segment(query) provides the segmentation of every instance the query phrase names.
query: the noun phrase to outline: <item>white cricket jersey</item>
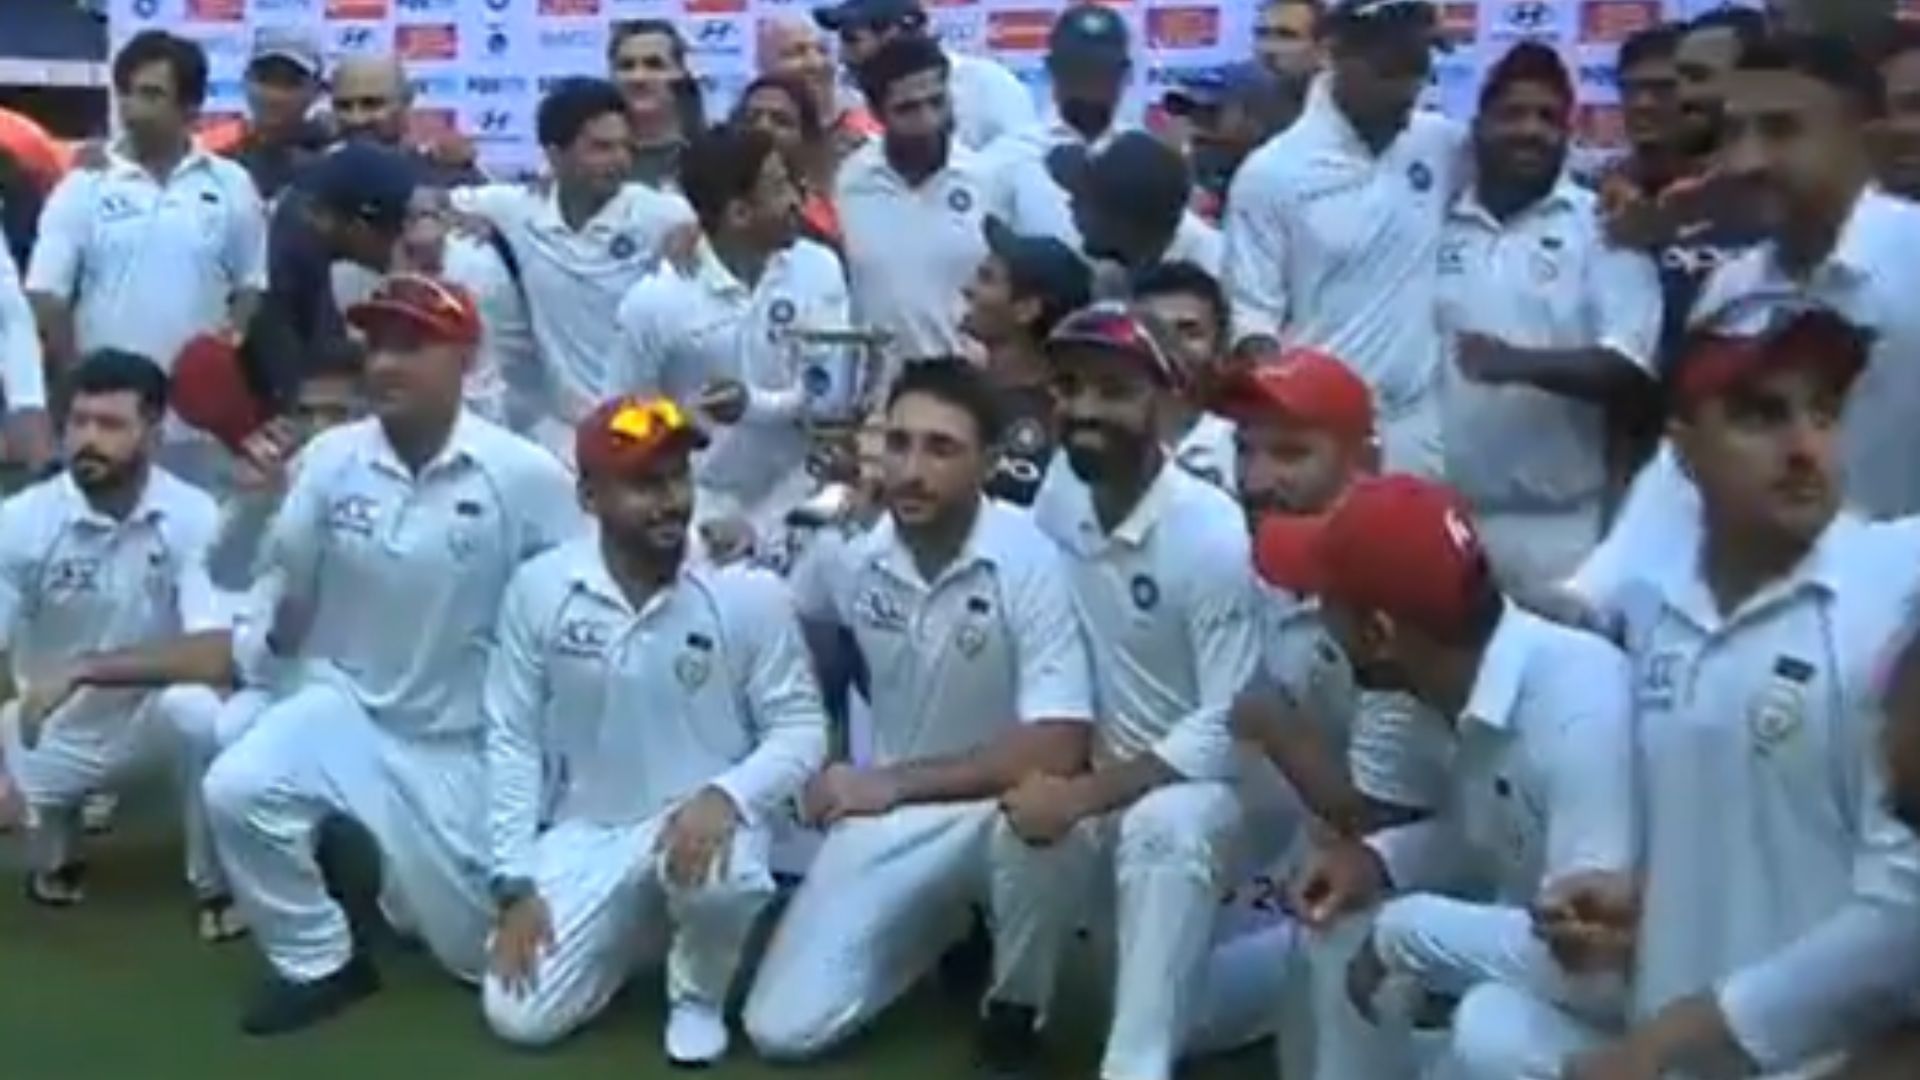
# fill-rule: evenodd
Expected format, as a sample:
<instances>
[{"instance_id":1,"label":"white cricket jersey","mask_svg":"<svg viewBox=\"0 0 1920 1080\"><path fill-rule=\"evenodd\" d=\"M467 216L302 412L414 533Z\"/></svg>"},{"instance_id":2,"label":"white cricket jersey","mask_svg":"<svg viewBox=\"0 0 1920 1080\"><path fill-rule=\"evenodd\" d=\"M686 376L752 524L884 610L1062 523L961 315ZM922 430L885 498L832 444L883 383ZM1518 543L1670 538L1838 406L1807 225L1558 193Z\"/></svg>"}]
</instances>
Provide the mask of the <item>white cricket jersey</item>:
<instances>
[{"instance_id":1,"label":"white cricket jersey","mask_svg":"<svg viewBox=\"0 0 1920 1080\"><path fill-rule=\"evenodd\" d=\"M105 167L70 171L48 198L27 276L26 289L72 303L77 347L82 353L116 347L145 356L169 371L186 342L198 334L227 328L235 294L263 291L267 285L265 212L251 178L238 164L194 148L164 181L113 150Z\"/></svg>"},{"instance_id":2,"label":"white cricket jersey","mask_svg":"<svg viewBox=\"0 0 1920 1080\"><path fill-rule=\"evenodd\" d=\"M1226 714L1257 664L1259 654L1250 544L1241 510L1226 493L1168 460L1128 516L1109 534L1097 520L1090 491L1059 454L1036 495L1032 513L1043 530L1067 551L1068 583L1091 654L1097 716L1096 760L1109 763L1151 753L1181 774L1194 780L1231 777L1234 755Z\"/></svg>"},{"instance_id":3,"label":"white cricket jersey","mask_svg":"<svg viewBox=\"0 0 1920 1080\"><path fill-rule=\"evenodd\" d=\"M24 685L67 669L79 656L226 628L205 565L218 511L210 496L153 466L134 510L120 521L97 511L66 472L29 487L0 504L0 649L8 652L14 685ZM99 736L109 738L143 690L84 688L59 714L61 724L100 725Z\"/></svg>"},{"instance_id":4,"label":"white cricket jersey","mask_svg":"<svg viewBox=\"0 0 1920 1080\"><path fill-rule=\"evenodd\" d=\"M1780 266L1774 244L1761 244L1720 267L1707 281L1694 308L1692 323L1709 320L1732 304L1757 296L1803 296L1831 306L1848 318L1872 329L1876 336L1869 364L1851 390L1844 422L1843 443L1849 502L1871 517L1890 518L1920 512L1920 425L1913 421L1920 413L1920 308L1920 262L1913 257L1920 248L1920 205L1869 188L1860 195L1830 255L1803 280L1795 280Z\"/></svg>"},{"instance_id":5,"label":"white cricket jersey","mask_svg":"<svg viewBox=\"0 0 1920 1080\"><path fill-rule=\"evenodd\" d=\"M543 193L525 186L500 184L452 189L450 193L457 210L484 218L497 230L515 256L532 329L546 372L549 415L568 425L578 421L612 393L612 363L619 354L619 331L613 315L629 288L658 265L667 238L695 220L685 199L635 182L627 185L577 230L569 227L560 214L557 191Z\"/></svg>"},{"instance_id":6,"label":"white cricket jersey","mask_svg":"<svg viewBox=\"0 0 1920 1080\"><path fill-rule=\"evenodd\" d=\"M45 408L47 403L43 354L37 325L10 251L0 247L0 387L7 411L20 411Z\"/></svg>"},{"instance_id":7,"label":"white cricket jersey","mask_svg":"<svg viewBox=\"0 0 1920 1080\"><path fill-rule=\"evenodd\" d=\"M282 500L278 492L236 492L230 493L220 504L217 526L209 548L207 562L210 576L216 588L229 592L241 592L251 587L271 524Z\"/></svg>"},{"instance_id":8,"label":"white cricket jersey","mask_svg":"<svg viewBox=\"0 0 1920 1080\"><path fill-rule=\"evenodd\" d=\"M890 517L848 541L820 543L797 563L792 584L802 619L842 626L853 633L868 669L875 764L882 765L960 754L983 747L1017 724L1094 718L1088 656L1066 582L1066 558L1025 511L983 498L965 546L932 583L925 580Z\"/></svg>"},{"instance_id":9,"label":"white cricket jersey","mask_svg":"<svg viewBox=\"0 0 1920 1080\"><path fill-rule=\"evenodd\" d=\"M503 592L520 563L576 533L581 520L572 478L550 453L465 410L441 452L416 475L397 458L376 418L328 430L311 441L294 461L291 488L267 538L262 580L285 609L310 613L305 628L276 628L278 658L293 652L321 664L384 726L400 734L425 735L476 731L480 720L475 706ZM242 670L265 668L275 657L245 657Z\"/></svg>"},{"instance_id":10,"label":"white cricket jersey","mask_svg":"<svg viewBox=\"0 0 1920 1080\"><path fill-rule=\"evenodd\" d=\"M1536 899L1542 887L1581 871L1627 872L1635 866L1638 823L1634 814L1633 723L1628 660L1616 647L1597 635L1555 624L1508 604L1481 658L1469 696L1457 722L1450 796L1438 815L1368 836L1399 891L1486 890L1500 903L1524 906Z\"/></svg>"},{"instance_id":11,"label":"white cricket jersey","mask_svg":"<svg viewBox=\"0 0 1920 1080\"><path fill-rule=\"evenodd\" d=\"M1873 1012L1865 1003L1904 1005L1920 980L1920 848L1886 810L1878 754L1877 666L1913 621L1920 519L1874 524L1842 514L1796 568L1723 615L1701 576L1697 557L1645 561L1616 598L1633 664L1640 783L1646 819L1643 910L1637 950L1636 1015L1644 1017L1684 996L1711 990L1742 1047L1771 1075L1850 1041Z\"/></svg>"},{"instance_id":12,"label":"white cricket jersey","mask_svg":"<svg viewBox=\"0 0 1920 1080\"><path fill-rule=\"evenodd\" d=\"M748 409L741 422L715 430L713 443L702 455L695 474L703 492L718 494L744 514L803 468L811 445L804 422L809 395L803 378L810 359L831 365L830 349L785 341L784 334L803 329L842 330L852 326L846 280L838 258L826 247L803 239L769 259L758 281L749 287L730 272L705 240L700 245L697 269L691 278L665 266L633 285L619 305L620 351L613 369L615 391L663 394L690 405L711 379L735 378L748 389Z\"/></svg>"},{"instance_id":13,"label":"white cricket jersey","mask_svg":"<svg viewBox=\"0 0 1920 1080\"><path fill-rule=\"evenodd\" d=\"M786 591L778 579L757 569L684 567L673 583L654 594L636 611L607 568L597 533L588 533L520 567L506 592L497 648L487 670L483 705L486 720L492 863L500 873L531 877L535 836L542 821L583 820L610 826L639 824L712 784L725 792L748 823L773 821L825 760L826 722L812 666Z\"/></svg>"},{"instance_id":14,"label":"white cricket jersey","mask_svg":"<svg viewBox=\"0 0 1920 1080\"><path fill-rule=\"evenodd\" d=\"M1249 156L1232 181L1225 216L1225 286L1232 303L1235 336L1270 335L1286 344L1318 348L1342 359L1367 381L1383 416L1400 415L1429 391L1441 354L1435 318L1438 249L1447 207L1463 181L1465 132L1458 124L1434 113L1416 111L1403 132L1378 156L1360 140L1331 98L1327 75L1315 80L1300 119Z\"/></svg>"},{"instance_id":15,"label":"white cricket jersey","mask_svg":"<svg viewBox=\"0 0 1920 1080\"><path fill-rule=\"evenodd\" d=\"M950 64L949 89L957 139L972 149L984 148L1003 136L1016 134L1038 124L1032 96L1018 77L995 59L948 50L946 54Z\"/></svg>"},{"instance_id":16,"label":"white cricket jersey","mask_svg":"<svg viewBox=\"0 0 1920 1080\"><path fill-rule=\"evenodd\" d=\"M1565 177L1541 199L1502 223L1484 208L1473 190L1462 195L1448 215L1439 252L1439 322L1446 350L1440 383L1447 480L1479 510L1519 512L1553 511L1592 503L1603 495L1606 485L1604 413L1599 406L1524 385L1488 385L1465 377L1455 361L1453 345L1458 333L1477 333L1522 349L1604 349L1650 372L1661 325L1661 297L1657 268L1647 256L1607 245L1595 196Z\"/></svg>"},{"instance_id":17,"label":"white cricket jersey","mask_svg":"<svg viewBox=\"0 0 1920 1080\"><path fill-rule=\"evenodd\" d=\"M914 188L886 161L883 140L873 140L848 157L837 172L835 190L855 317L861 325L888 331L895 338L889 351L891 361L961 354L966 347L958 327L964 310L963 290L988 252L982 229L986 216L998 217L1021 235L1059 236L1072 227L1058 190L1037 160L1006 143L982 152L954 146L945 167Z\"/></svg>"}]
</instances>

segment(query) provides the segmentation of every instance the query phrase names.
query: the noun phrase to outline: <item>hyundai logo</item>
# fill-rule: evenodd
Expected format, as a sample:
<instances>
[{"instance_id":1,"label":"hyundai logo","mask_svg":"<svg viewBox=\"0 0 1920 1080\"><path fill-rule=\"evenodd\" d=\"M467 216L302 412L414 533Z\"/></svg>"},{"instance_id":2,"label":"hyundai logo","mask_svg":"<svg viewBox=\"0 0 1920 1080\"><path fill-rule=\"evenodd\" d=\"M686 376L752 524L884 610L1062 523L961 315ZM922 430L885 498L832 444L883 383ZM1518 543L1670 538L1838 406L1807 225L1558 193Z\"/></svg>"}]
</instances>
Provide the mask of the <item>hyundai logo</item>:
<instances>
[{"instance_id":1,"label":"hyundai logo","mask_svg":"<svg viewBox=\"0 0 1920 1080\"><path fill-rule=\"evenodd\" d=\"M726 43L734 40L737 32L733 22L724 20L710 20L701 24L696 35L696 41L709 45Z\"/></svg>"},{"instance_id":2,"label":"hyundai logo","mask_svg":"<svg viewBox=\"0 0 1920 1080\"><path fill-rule=\"evenodd\" d=\"M355 49L364 48L370 45L373 39L373 32L371 28L363 26L342 27L336 40L341 49Z\"/></svg>"},{"instance_id":3,"label":"hyundai logo","mask_svg":"<svg viewBox=\"0 0 1920 1080\"><path fill-rule=\"evenodd\" d=\"M1518 29L1529 31L1539 30L1548 26L1552 19L1552 10L1549 4L1540 0L1524 0L1524 2L1510 4L1507 10L1507 20L1509 24Z\"/></svg>"},{"instance_id":4,"label":"hyundai logo","mask_svg":"<svg viewBox=\"0 0 1920 1080\"><path fill-rule=\"evenodd\" d=\"M511 125L511 114L504 110L496 109L491 109L479 114L476 125L481 132L498 134L507 131Z\"/></svg>"}]
</instances>

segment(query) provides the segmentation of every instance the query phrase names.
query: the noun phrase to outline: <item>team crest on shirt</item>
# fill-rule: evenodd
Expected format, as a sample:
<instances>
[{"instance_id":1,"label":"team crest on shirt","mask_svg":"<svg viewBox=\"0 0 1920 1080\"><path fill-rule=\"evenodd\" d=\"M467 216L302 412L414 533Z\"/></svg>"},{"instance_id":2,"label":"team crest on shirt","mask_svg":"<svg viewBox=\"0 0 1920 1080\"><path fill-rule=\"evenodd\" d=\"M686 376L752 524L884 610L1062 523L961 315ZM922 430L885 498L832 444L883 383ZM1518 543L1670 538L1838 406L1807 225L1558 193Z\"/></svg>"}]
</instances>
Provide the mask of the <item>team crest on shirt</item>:
<instances>
[{"instance_id":1,"label":"team crest on shirt","mask_svg":"<svg viewBox=\"0 0 1920 1080\"><path fill-rule=\"evenodd\" d=\"M970 211L974 205L973 194L967 188L955 188L949 192L947 201L950 208L956 213L964 214Z\"/></svg>"},{"instance_id":2,"label":"team crest on shirt","mask_svg":"<svg viewBox=\"0 0 1920 1080\"><path fill-rule=\"evenodd\" d=\"M47 592L54 595L71 595L97 592L100 586L101 568L100 559L76 557L57 560L50 565L46 579Z\"/></svg>"},{"instance_id":3,"label":"team crest on shirt","mask_svg":"<svg viewBox=\"0 0 1920 1080\"><path fill-rule=\"evenodd\" d=\"M1530 259L1532 277L1537 284L1549 284L1557 280L1560 274L1559 262L1550 254L1545 251L1533 253Z\"/></svg>"},{"instance_id":4,"label":"team crest on shirt","mask_svg":"<svg viewBox=\"0 0 1920 1080\"><path fill-rule=\"evenodd\" d=\"M972 660L984 649L987 639L985 622L992 614L992 603L985 597L976 595L968 598L966 604L967 618L956 634L956 646L965 657Z\"/></svg>"},{"instance_id":5,"label":"team crest on shirt","mask_svg":"<svg viewBox=\"0 0 1920 1080\"><path fill-rule=\"evenodd\" d=\"M1414 191L1424 193L1430 190L1434 181L1434 176L1430 168L1423 162L1415 162L1407 169L1407 178Z\"/></svg>"},{"instance_id":6,"label":"team crest on shirt","mask_svg":"<svg viewBox=\"0 0 1920 1080\"><path fill-rule=\"evenodd\" d=\"M1755 751L1764 757L1790 742L1803 724L1806 705L1806 688L1815 670L1811 664L1799 658L1783 655L1776 659L1770 680L1755 697L1749 707L1749 728Z\"/></svg>"},{"instance_id":7,"label":"team crest on shirt","mask_svg":"<svg viewBox=\"0 0 1920 1080\"><path fill-rule=\"evenodd\" d=\"M892 632L901 632L907 628L909 620L906 606L895 591L880 585L874 585L858 599L855 606L858 617L873 629Z\"/></svg>"},{"instance_id":8,"label":"team crest on shirt","mask_svg":"<svg viewBox=\"0 0 1920 1080\"><path fill-rule=\"evenodd\" d=\"M1642 667L1636 692L1636 706L1643 710L1664 710L1673 708L1676 698L1676 688L1682 656L1678 651L1668 650L1653 654Z\"/></svg>"},{"instance_id":9,"label":"team crest on shirt","mask_svg":"<svg viewBox=\"0 0 1920 1080\"><path fill-rule=\"evenodd\" d=\"M1129 587L1130 596L1135 607L1142 612L1151 611L1158 605L1160 598L1160 587L1152 577L1142 574L1132 578Z\"/></svg>"},{"instance_id":10,"label":"team crest on shirt","mask_svg":"<svg viewBox=\"0 0 1920 1080\"><path fill-rule=\"evenodd\" d=\"M136 216L138 212L131 199L123 194L110 192L102 196L99 202L99 209L102 219L107 223L123 220Z\"/></svg>"},{"instance_id":11,"label":"team crest on shirt","mask_svg":"<svg viewBox=\"0 0 1920 1080\"><path fill-rule=\"evenodd\" d=\"M378 505L374 499L365 495L349 494L335 499L328 507L326 517L327 528L332 532L367 537L372 537L378 513Z\"/></svg>"},{"instance_id":12,"label":"team crest on shirt","mask_svg":"<svg viewBox=\"0 0 1920 1080\"><path fill-rule=\"evenodd\" d=\"M569 619L560 627L555 646L556 651L561 655L586 659L596 659L604 654L611 637L610 627L602 622L590 619Z\"/></svg>"},{"instance_id":13,"label":"team crest on shirt","mask_svg":"<svg viewBox=\"0 0 1920 1080\"><path fill-rule=\"evenodd\" d=\"M700 633L690 633L673 667L675 676L685 690L690 693L698 691L707 681L711 674L713 645L712 639Z\"/></svg>"},{"instance_id":14,"label":"team crest on shirt","mask_svg":"<svg viewBox=\"0 0 1920 1080\"><path fill-rule=\"evenodd\" d=\"M773 300L769 308L769 321L777 327L784 327L794 323L797 313L797 308L793 301L784 297Z\"/></svg>"},{"instance_id":15,"label":"team crest on shirt","mask_svg":"<svg viewBox=\"0 0 1920 1080\"><path fill-rule=\"evenodd\" d=\"M1443 275L1457 275L1465 273L1465 241L1454 240L1443 243L1438 252L1438 272Z\"/></svg>"},{"instance_id":16,"label":"team crest on shirt","mask_svg":"<svg viewBox=\"0 0 1920 1080\"><path fill-rule=\"evenodd\" d=\"M631 235L624 233L614 235L609 245L609 251L613 258L623 262L634 257L638 250L638 244Z\"/></svg>"}]
</instances>

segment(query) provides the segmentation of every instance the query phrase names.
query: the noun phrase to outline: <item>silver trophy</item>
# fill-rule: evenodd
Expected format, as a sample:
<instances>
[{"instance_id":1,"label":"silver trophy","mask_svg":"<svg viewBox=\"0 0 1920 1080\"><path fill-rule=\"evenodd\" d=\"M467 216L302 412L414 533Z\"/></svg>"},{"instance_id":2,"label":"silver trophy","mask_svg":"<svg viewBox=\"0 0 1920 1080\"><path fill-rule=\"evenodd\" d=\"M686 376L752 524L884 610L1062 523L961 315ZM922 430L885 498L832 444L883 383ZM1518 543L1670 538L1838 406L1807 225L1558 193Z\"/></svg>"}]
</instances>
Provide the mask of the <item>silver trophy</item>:
<instances>
[{"instance_id":1,"label":"silver trophy","mask_svg":"<svg viewBox=\"0 0 1920 1080\"><path fill-rule=\"evenodd\" d=\"M878 392L879 373L883 370L882 350L893 340L890 332L873 329L792 327L776 331L776 340L787 349L805 395L804 416L810 429L843 430L857 426L865 418Z\"/></svg>"}]
</instances>

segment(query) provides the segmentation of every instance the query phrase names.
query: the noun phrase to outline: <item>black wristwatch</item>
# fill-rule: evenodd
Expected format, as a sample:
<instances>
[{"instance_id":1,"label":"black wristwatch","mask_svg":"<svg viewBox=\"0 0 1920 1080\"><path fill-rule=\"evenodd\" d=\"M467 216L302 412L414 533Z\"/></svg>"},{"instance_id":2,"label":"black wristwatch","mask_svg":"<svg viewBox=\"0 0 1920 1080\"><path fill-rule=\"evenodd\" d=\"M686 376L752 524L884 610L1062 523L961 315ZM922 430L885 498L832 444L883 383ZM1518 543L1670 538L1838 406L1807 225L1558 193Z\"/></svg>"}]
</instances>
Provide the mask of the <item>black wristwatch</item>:
<instances>
[{"instance_id":1,"label":"black wristwatch","mask_svg":"<svg viewBox=\"0 0 1920 1080\"><path fill-rule=\"evenodd\" d=\"M524 876L496 875L489 880L489 891L496 910L502 912L537 894L537 888L532 879Z\"/></svg>"}]
</instances>

